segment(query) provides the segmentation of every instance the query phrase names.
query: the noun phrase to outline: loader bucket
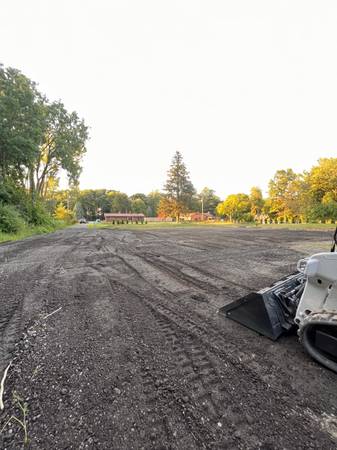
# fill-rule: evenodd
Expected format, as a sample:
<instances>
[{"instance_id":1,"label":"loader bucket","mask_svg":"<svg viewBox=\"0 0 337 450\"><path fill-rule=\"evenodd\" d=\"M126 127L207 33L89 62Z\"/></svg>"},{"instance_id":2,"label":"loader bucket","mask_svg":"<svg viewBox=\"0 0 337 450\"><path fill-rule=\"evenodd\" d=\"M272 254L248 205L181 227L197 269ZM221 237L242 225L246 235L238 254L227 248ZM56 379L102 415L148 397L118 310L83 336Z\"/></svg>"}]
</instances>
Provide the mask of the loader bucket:
<instances>
[{"instance_id":1,"label":"loader bucket","mask_svg":"<svg viewBox=\"0 0 337 450\"><path fill-rule=\"evenodd\" d=\"M290 332L294 327L294 318L299 300L304 288L304 275L301 273L295 273L284 278L278 281L271 286L256 292L251 293L219 309L219 313L223 314L227 317L273 340L278 339L282 334Z\"/></svg>"}]
</instances>

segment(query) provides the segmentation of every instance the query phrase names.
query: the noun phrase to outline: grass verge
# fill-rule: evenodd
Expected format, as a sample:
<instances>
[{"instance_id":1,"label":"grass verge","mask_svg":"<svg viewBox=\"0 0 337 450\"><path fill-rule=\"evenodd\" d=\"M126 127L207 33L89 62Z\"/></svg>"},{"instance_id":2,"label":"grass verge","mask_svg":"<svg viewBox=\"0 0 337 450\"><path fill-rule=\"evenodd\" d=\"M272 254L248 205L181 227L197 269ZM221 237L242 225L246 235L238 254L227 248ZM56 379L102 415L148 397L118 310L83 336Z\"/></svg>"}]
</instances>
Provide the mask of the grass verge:
<instances>
[{"instance_id":1,"label":"grass verge","mask_svg":"<svg viewBox=\"0 0 337 450\"><path fill-rule=\"evenodd\" d=\"M99 223L88 224L88 227L93 229L98 228L126 230L140 230L147 231L145 230L164 229L184 228L203 227L211 228L220 227L227 228L231 227L238 228L272 229L308 230L314 231L317 230L326 230L328 231L336 229L336 224L320 224L316 223L300 224L266 224L244 223L237 224L233 223L221 222L210 223L206 222L185 222L179 223L171 222L139 224L125 224L115 225L108 223L101 222Z\"/></svg>"},{"instance_id":2,"label":"grass verge","mask_svg":"<svg viewBox=\"0 0 337 450\"><path fill-rule=\"evenodd\" d=\"M0 232L0 243L3 242L14 241L23 239L31 236L44 234L53 232L66 227L69 226L66 222L60 221L54 221L53 225L45 226L26 226L22 228L19 232L15 233L6 233Z\"/></svg>"}]
</instances>

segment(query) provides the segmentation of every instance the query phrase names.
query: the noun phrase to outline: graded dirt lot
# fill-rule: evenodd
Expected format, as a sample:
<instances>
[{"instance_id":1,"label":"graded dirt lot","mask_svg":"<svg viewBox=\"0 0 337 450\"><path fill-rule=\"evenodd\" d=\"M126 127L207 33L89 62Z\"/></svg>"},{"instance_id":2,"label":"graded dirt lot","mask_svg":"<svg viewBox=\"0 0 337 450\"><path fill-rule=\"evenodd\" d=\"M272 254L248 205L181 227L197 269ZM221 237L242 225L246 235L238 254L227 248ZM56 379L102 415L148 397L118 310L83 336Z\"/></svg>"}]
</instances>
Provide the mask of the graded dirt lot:
<instances>
[{"instance_id":1,"label":"graded dirt lot","mask_svg":"<svg viewBox=\"0 0 337 450\"><path fill-rule=\"evenodd\" d=\"M79 226L45 236L0 246L0 374L12 360L5 385L5 409L0 415L0 429L12 415L23 420L19 404L28 403L27 427L29 442L27 449L190 449L203 448L226 449L332 449L337 447L337 376L311 360L298 343L296 336L285 337L274 343L217 314L219 307L255 289L260 289L293 270L298 259L313 252L329 250L330 233L322 231L297 231L244 228L200 227L147 230L145 226L133 231L95 229ZM0 434L0 448L21 449L24 435L22 426L12 420Z\"/></svg>"}]
</instances>

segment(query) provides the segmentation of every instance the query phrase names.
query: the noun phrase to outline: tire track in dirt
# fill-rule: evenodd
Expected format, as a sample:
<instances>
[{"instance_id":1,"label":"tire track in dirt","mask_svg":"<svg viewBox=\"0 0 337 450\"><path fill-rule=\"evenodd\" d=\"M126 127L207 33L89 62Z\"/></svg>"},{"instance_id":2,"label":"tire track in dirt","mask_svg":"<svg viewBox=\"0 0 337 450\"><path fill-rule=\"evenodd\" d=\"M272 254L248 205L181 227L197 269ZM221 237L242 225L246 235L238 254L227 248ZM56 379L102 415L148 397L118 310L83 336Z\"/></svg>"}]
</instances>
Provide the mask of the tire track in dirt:
<instances>
[{"instance_id":1,"label":"tire track in dirt","mask_svg":"<svg viewBox=\"0 0 337 450\"><path fill-rule=\"evenodd\" d=\"M56 243L54 234L43 237L35 237L24 241L16 242L3 252L1 269L10 274L5 284L15 286L7 293L3 288L0 293L0 297L4 302L1 309L0 324L0 373L11 359L16 345L20 338L25 324L44 310L46 314L52 311L54 304L50 302L51 294L55 279L62 271L66 260L73 255L82 238L76 231L75 238L72 232L72 237L57 236ZM46 246L53 245L67 247L66 241L70 247L60 252L54 260L50 260ZM22 253L27 251L31 245L38 245L39 258L23 257ZM19 254L22 258L18 263L16 259ZM14 265L13 275L11 272Z\"/></svg>"},{"instance_id":2,"label":"tire track in dirt","mask_svg":"<svg viewBox=\"0 0 337 450\"><path fill-rule=\"evenodd\" d=\"M189 317L186 317L186 304L181 305L175 292L162 287L159 282L155 283L153 280L149 280L146 274L151 271L146 267L140 268L143 261L139 255L129 254L122 255L120 250L118 253L110 253L114 257L119 259L125 266L138 280L136 284L138 291L132 288L130 284L126 284L117 278L113 278L135 295L143 294L145 298L151 298L152 304L155 308L162 308L163 312L173 317L176 323L181 327L206 338L207 340L212 339L212 342L217 343L216 347L221 347L231 351L231 353L237 353L236 350L238 344L237 337L233 338L232 333L225 333L217 327L214 329L215 325L214 320L210 320L197 314L192 309L189 313ZM109 263L105 260L97 262L91 266L109 269ZM184 282L189 286L195 287L195 283L190 283L190 277L182 279L178 277L178 282ZM167 273L166 269L158 266L154 263L154 267L162 271L165 277ZM208 291L208 284L202 283L202 290ZM104 255L109 254L110 249L106 245ZM151 267L153 264L146 259L145 263ZM234 361L241 363L239 355ZM168 271L169 276L172 271ZM197 287L201 287L198 282ZM219 293L217 289L215 293ZM249 354L251 356L251 348Z\"/></svg>"},{"instance_id":3,"label":"tire track in dirt","mask_svg":"<svg viewBox=\"0 0 337 450\"><path fill-rule=\"evenodd\" d=\"M175 358L174 364L171 363L170 372L172 377L176 371L176 363L177 361L191 390L191 395L202 409L207 419L215 421L219 419L219 405L218 401L213 399L210 393L210 387L213 391L216 389L218 394L220 393L219 388L219 376L215 367L209 357L201 346L196 344L192 335L183 337L180 331L164 316L160 318L156 317L159 328L165 337L166 344L170 347Z\"/></svg>"},{"instance_id":4,"label":"tire track in dirt","mask_svg":"<svg viewBox=\"0 0 337 450\"><path fill-rule=\"evenodd\" d=\"M205 338L206 342L212 342L219 353L220 348L226 351L227 357L231 358L232 362L241 365L242 358L246 353L237 351L238 343L238 338L232 335L231 331L224 334L224 330L217 327L213 320L200 316L191 310L186 318L186 304L182 305L177 300L177 296L174 291L170 291L162 287L159 283L155 283L143 274L150 272L146 267L140 268L142 261L139 255L129 254L122 255L120 251L117 253L113 253L113 257L118 258L133 275L138 279L136 283L137 291L128 283L117 278L113 279L122 285L131 293L136 296L141 296L142 300L151 299L150 304L154 311L158 310L167 315L184 331L189 331ZM105 260L91 264L92 268L109 269L109 263ZM195 287L195 283L190 283L190 277L187 277L187 286ZM251 347L247 358L247 367L249 364L249 360L253 349ZM202 289L208 291L208 285L202 283ZM109 254L109 247L104 247L105 254ZM178 281L186 281L184 277L181 280L178 276ZM168 273L164 268L164 277ZM265 366L269 367L271 363L267 362ZM146 260L145 262L151 266L152 264ZM246 341L242 340L241 344L244 345ZM154 267L160 270L163 267ZM106 275L110 274L108 269ZM199 282L196 286L200 287ZM138 259L132 259L136 256ZM253 365L254 369L255 374L255 365ZM128 255L130 259L127 261ZM168 271L169 275L172 272Z\"/></svg>"},{"instance_id":5,"label":"tire track in dirt","mask_svg":"<svg viewBox=\"0 0 337 450\"><path fill-rule=\"evenodd\" d=\"M259 344L256 344L256 349L250 345L249 350L245 352L246 344L245 339L238 340L237 336L233 336L231 331L224 333L223 328L219 329L212 320L208 320L203 317L198 317L193 311L186 319L186 312L176 301L174 306L171 304L176 300L175 296L160 289L158 285L154 285L143 276L144 270L140 271L135 268L133 259L133 263L128 262L127 266L139 279L142 283L138 288L138 293L131 289L130 286L125 286L135 295L143 293L142 298L150 298L151 306L155 310L169 316L184 332L188 331L202 338L207 349L215 353L235 365L240 372L249 373L250 377L257 379L265 385L266 389L271 389L278 395L284 394L285 385L279 386L276 380L283 371L280 367L273 367L268 357L264 358L259 357L258 365L252 356L254 350L258 355L259 349ZM310 403L311 407L314 407L312 402L308 402L305 396L301 395L301 403L306 406ZM298 392L289 387L287 396L298 396ZM119 256L124 262L129 255ZM270 387L269 383L275 378L275 383ZM264 367L263 375L261 375L261 368ZM147 287L144 291L144 282ZM158 295L153 295L154 290ZM287 377L285 371L283 376ZM241 347L244 350L237 350Z\"/></svg>"},{"instance_id":6,"label":"tire track in dirt","mask_svg":"<svg viewBox=\"0 0 337 450\"><path fill-rule=\"evenodd\" d=\"M143 297L121 281L111 280L104 270L104 265L91 264L91 267L106 278L113 290L115 282L129 294L124 297L129 298L131 293L134 298L140 300L141 312L139 318L135 313L135 303L131 307L132 315L129 308L124 323L138 323L143 324L149 321L148 314L145 314L144 303L152 318L151 322L155 321L158 326L157 331L164 338L165 346L165 353L169 352L170 357L168 361L170 366L169 377L177 377L177 367L181 368L183 372L189 371L191 376L187 378L187 389L192 392L192 397L202 413L202 420L200 425L207 428L204 432L212 435L216 429L215 421L219 418L218 408L208 388L217 384L216 369L210 361L206 353L200 346L195 344L193 336L189 335L189 341L186 346L181 346L180 341L185 333L164 315L159 315L153 305L148 303ZM157 393L153 374L149 371L149 367L144 367L144 362L140 372L142 380L142 389L149 407L148 412L148 417L155 429L152 437L155 445L156 436L170 436L179 428L178 423L169 425L168 419L158 418L158 414L153 410L155 405L160 405L160 400ZM142 280L145 281L139 272L131 264L126 263L127 267ZM192 435L196 436L197 440L201 445L202 439L198 430L193 430ZM187 360L183 361L183 355L188 353ZM158 339L154 335L154 341L159 344ZM123 310L127 309L127 304L123 304ZM147 360L147 364L151 364L151 357ZM125 258L118 255L121 260L125 262ZM185 427L185 433L192 431ZM180 433L180 443L184 433ZM195 448L192 445L184 448ZM154 287L150 284L151 290ZM218 397L221 391L218 390ZM209 427L209 422L213 423Z\"/></svg>"},{"instance_id":7,"label":"tire track in dirt","mask_svg":"<svg viewBox=\"0 0 337 450\"><path fill-rule=\"evenodd\" d=\"M144 309L143 305L136 296L130 296L130 290L120 283L110 279L104 271L101 265L91 267L108 282L112 293L118 288L119 295L124 290L126 301L120 303L120 327L129 329L129 334L138 336L137 340L140 349L136 352L140 354L138 370L137 370L140 381L139 389L143 396L146 413L146 422L150 430L151 448L193 449L198 448L210 448L202 443L208 430L201 431L193 425L186 415L184 404L180 402L171 384L170 376L172 372L165 372L164 381L157 381L163 378L163 373L153 366L153 357L151 347L163 344L162 337L158 339L157 332L149 336L144 331L144 324L155 321L151 311L149 316L149 310ZM169 416L167 412L167 402L172 410ZM169 443L168 447L162 445L163 441ZM163 347L163 351L168 352L167 348ZM163 361L166 365L167 359Z\"/></svg>"},{"instance_id":8,"label":"tire track in dirt","mask_svg":"<svg viewBox=\"0 0 337 450\"><path fill-rule=\"evenodd\" d=\"M219 283L225 283L240 289L241 290L251 291L251 287L247 286L243 283L237 283L231 280L216 275L200 267L194 265L185 261L183 262L177 258L170 255L160 256L160 260L151 254L141 253L136 254L150 264L163 270L168 272L174 276L181 277L186 282L208 291L216 289L216 292L221 291L224 286L218 286ZM184 267L186 267L195 274L195 276L184 273Z\"/></svg>"},{"instance_id":9,"label":"tire track in dirt","mask_svg":"<svg viewBox=\"0 0 337 450\"><path fill-rule=\"evenodd\" d=\"M251 421L253 420L255 429L260 426L255 422L267 403L265 398L274 397L279 397L279 404L274 407L274 413L279 408L279 417L288 416L287 421L282 426L292 428L302 414L302 408L293 404L291 397L286 401L281 399L285 392L275 389L258 377L251 375L250 371L236 365L229 361L218 359L219 355L201 340L200 337L185 329L181 329L171 318L164 314L146 298L129 289L126 285L121 285L151 311L151 317L146 320L155 319L159 332L165 337L165 351L168 355L169 374L171 378L184 377L184 392L200 413L196 416L199 420L199 426L204 428L213 438L207 442L213 442L216 448L222 445L231 443L232 448L254 448L258 446L258 439L251 432ZM239 397L250 390L255 393L245 398L245 408L230 406L236 403L232 395ZM289 446L292 441L292 431L287 431L284 436ZM145 377L147 386L151 386L150 390L154 389L150 377ZM230 380L231 388L227 386L225 380ZM240 383L243 376L245 380L244 386ZM247 410L251 415L247 416Z\"/></svg>"},{"instance_id":10,"label":"tire track in dirt","mask_svg":"<svg viewBox=\"0 0 337 450\"><path fill-rule=\"evenodd\" d=\"M6 284L12 284L12 289L8 290L4 288L1 289L0 297L3 303L1 306L0 325L0 377L4 367L8 365L15 350L15 346L21 336L25 322L29 320L25 315L25 299L34 293L39 293L40 282L36 276L31 276L27 269L23 269L19 266L18 272L11 274L9 268L6 268L8 277L2 280ZM47 272L42 263L35 266L43 277ZM27 293L26 284L30 285L30 289ZM17 279L19 273L20 279Z\"/></svg>"},{"instance_id":11,"label":"tire track in dirt","mask_svg":"<svg viewBox=\"0 0 337 450\"><path fill-rule=\"evenodd\" d=\"M255 367L251 368L247 359L244 368L239 358L233 357L233 354L228 352L228 342L225 351L219 352L219 335L211 336L209 332L203 329L190 319L184 318L184 324L176 309L168 308L162 298L150 296L141 289L137 291L121 282L120 284L149 308L163 334L172 351L171 355L178 356L178 366L189 372L192 396L198 407L202 409L205 421L214 423L220 416L221 406L226 403L226 398L222 395L227 392L226 385L219 383L219 376L210 358L210 354L218 360L218 366L225 362L225 375L232 380L239 379L243 376L252 380L254 386L259 385L259 390L278 396L284 395L284 391L278 387L271 386L257 373ZM239 420L235 412L230 418L241 424L239 431L236 425L236 432L248 442L249 436L247 422ZM153 293L153 287L132 264L127 263L127 267L143 282L147 282ZM283 402L284 408L293 411L292 403ZM189 345L181 346L184 336L189 338ZM172 375L176 372L177 362L174 358ZM289 398L296 393L290 389L288 393ZM302 415L299 410L293 414ZM220 357L221 353L225 359Z\"/></svg>"},{"instance_id":12,"label":"tire track in dirt","mask_svg":"<svg viewBox=\"0 0 337 450\"><path fill-rule=\"evenodd\" d=\"M18 304L14 309L2 311L0 323L0 376L5 367L9 364L12 355L14 351L15 345L16 342L21 330L22 308L22 303L18 303Z\"/></svg>"},{"instance_id":13,"label":"tire track in dirt","mask_svg":"<svg viewBox=\"0 0 337 450\"><path fill-rule=\"evenodd\" d=\"M18 358L7 384L11 390L18 384L19 391L30 397L31 391L35 394L29 401L31 415L30 431L40 448L75 448L162 449L228 448L233 449L335 448L335 444L321 427L319 419L323 410L322 387L318 385L319 395L307 396L310 389L295 389L290 385L288 374L277 360L271 361L261 348L263 341L218 319L213 306L222 294L221 286L226 283L232 291L243 289L240 285L236 287L212 271L211 265L190 262L191 253L181 247L181 255L174 254L173 258L182 258L181 262L171 259L171 252L164 252L158 267L158 258L151 253L152 248L158 254L171 247L169 236L158 250L130 233L89 230L80 233L65 232L65 240L58 243L51 255L50 273L43 274L44 288L35 292L41 301L45 287L48 292L46 309L62 306L62 310L48 320L44 337L37 335L35 343L27 351L22 348L22 360ZM201 305L190 297L196 293L208 294L210 302ZM31 386L24 382L42 365ZM66 251L63 256L56 249L63 244ZM334 379L324 374L320 382ZM306 406L317 413L313 416L307 413ZM238 259L233 264L228 268L235 270ZM36 273L36 264L28 275ZM59 393L64 385L67 393ZM304 384L309 374L303 374Z\"/></svg>"}]
</instances>

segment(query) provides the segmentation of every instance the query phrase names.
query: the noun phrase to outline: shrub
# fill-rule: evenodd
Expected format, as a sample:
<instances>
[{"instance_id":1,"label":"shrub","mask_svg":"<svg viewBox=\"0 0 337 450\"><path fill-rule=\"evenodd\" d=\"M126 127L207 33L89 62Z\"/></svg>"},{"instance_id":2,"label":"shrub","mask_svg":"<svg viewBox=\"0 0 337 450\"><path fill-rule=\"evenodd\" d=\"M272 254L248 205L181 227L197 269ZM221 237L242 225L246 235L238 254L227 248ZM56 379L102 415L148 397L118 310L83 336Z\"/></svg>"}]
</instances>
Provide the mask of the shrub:
<instances>
[{"instance_id":1,"label":"shrub","mask_svg":"<svg viewBox=\"0 0 337 450\"><path fill-rule=\"evenodd\" d=\"M23 188L20 188L15 185L11 180L7 180L5 181L0 183L0 202L6 204L18 205L19 204L25 201L26 194Z\"/></svg>"},{"instance_id":2,"label":"shrub","mask_svg":"<svg viewBox=\"0 0 337 450\"><path fill-rule=\"evenodd\" d=\"M4 204L0 202L0 231L6 233L15 233L21 230L25 225L23 220L20 216L19 213L14 206Z\"/></svg>"},{"instance_id":3,"label":"shrub","mask_svg":"<svg viewBox=\"0 0 337 450\"><path fill-rule=\"evenodd\" d=\"M58 204L56 208L54 214L55 219L63 221L69 224L75 222L74 217L74 213L66 208L61 204Z\"/></svg>"},{"instance_id":4,"label":"shrub","mask_svg":"<svg viewBox=\"0 0 337 450\"><path fill-rule=\"evenodd\" d=\"M242 215L241 222L253 222L254 220L254 216L250 213L246 213Z\"/></svg>"},{"instance_id":5,"label":"shrub","mask_svg":"<svg viewBox=\"0 0 337 450\"><path fill-rule=\"evenodd\" d=\"M41 203L37 201L34 203L29 200L24 203L21 207L22 213L25 217L28 223L32 225L48 227L52 225L53 221L51 217L44 207Z\"/></svg>"}]
</instances>

